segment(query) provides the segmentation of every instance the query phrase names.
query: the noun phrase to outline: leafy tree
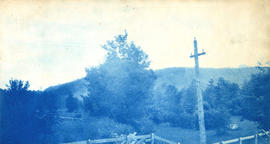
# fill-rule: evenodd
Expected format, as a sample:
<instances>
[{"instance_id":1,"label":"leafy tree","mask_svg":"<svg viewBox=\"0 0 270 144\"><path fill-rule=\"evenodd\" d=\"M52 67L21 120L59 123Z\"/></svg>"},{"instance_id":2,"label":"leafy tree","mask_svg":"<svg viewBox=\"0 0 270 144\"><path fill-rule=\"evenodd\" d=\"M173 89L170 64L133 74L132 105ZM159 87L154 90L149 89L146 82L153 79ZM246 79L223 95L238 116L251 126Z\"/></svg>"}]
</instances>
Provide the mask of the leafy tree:
<instances>
[{"instance_id":1,"label":"leafy tree","mask_svg":"<svg viewBox=\"0 0 270 144\"><path fill-rule=\"evenodd\" d=\"M210 80L209 84L205 91L204 92L204 98L206 102L208 107L214 108L214 107L219 109L223 111L227 111L232 114L238 113L239 108L236 106L239 106L239 98L241 97L240 93L240 89L238 85L236 83L232 83L223 79L224 78L219 78L217 83L215 86L213 80Z\"/></svg>"},{"instance_id":2,"label":"leafy tree","mask_svg":"<svg viewBox=\"0 0 270 144\"><path fill-rule=\"evenodd\" d=\"M1 134L0 143L25 143L30 142L31 136L29 135L34 134L33 131L29 131L29 127L35 126L36 122L36 119L32 120L31 115L35 112L32 104L28 103L29 101L33 102L34 99L30 99L31 97L30 98L31 93L28 90L29 84L30 83L17 80L10 80L6 90L5 90L3 95L1 95L2 99L1 104L1 115L0 119L1 123ZM35 141L35 139L32 140ZM29 122L31 121L32 123Z\"/></svg>"},{"instance_id":3,"label":"leafy tree","mask_svg":"<svg viewBox=\"0 0 270 144\"><path fill-rule=\"evenodd\" d=\"M182 111L186 113L193 114L196 112L197 108L197 103L196 88L195 81L192 81L188 88L182 90L182 96L181 100L182 99L181 103Z\"/></svg>"},{"instance_id":4,"label":"leafy tree","mask_svg":"<svg viewBox=\"0 0 270 144\"><path fill-rule=\"evenodd\" d=\"M125 34L116 36L114 40L108 41L103 47L107 52L106 61L98 67L91 68L86 70L87 74L86 79L88 83L88 88L89 96L84 98L85 108L91 115L100 116L107 116L119 122L123 123L136 124L136 120L142 119L147 111L147 107L146 106L150 97L152 93L152 88L154 84L156 77L153 71L149 67L150 62L149 62L147 54L144 53L142 49L134 44L134 42L127 42L127 34L125 31Z\"/></svg>"},{"instance_id":5,"label":"leafy tree","mask_svg":"<svg viewBox=\"0 0 270 144\"><path fill-rule=\"evenodd\" d=\"M242 104L243 109L242 110L242 114L245 118L250 120L257 121L263 129L270 129L270 104L269 106L270 100L270 92L269 94L270 88L270 69L268 68L262 67L258 67L258 73L252 75L249 81L247 81L244 85L242 89L242 93L243 97Z\"/></svg>"},{"instance_id":6,"label":"leafy tree","mask_svg":"<svg viewBox=\"0 0 270 144\"><path fill-rule=\"evenodd\" d=\"M8 93L9 92L23 92L27 91L30 86L29 82L27 80L25 83L21 80L10 80L9 83L9 85L6 85Z\"/></svg>"},{"instance_id":7,"label":"leafy tree","mask_svg":"<svg viewBox=\"0 0 270 144\"><path fill-rule=\"evenodd\" d=\"M155 95L153 99L153 108L152 117L155 123L162 123L167 122L171 124L171 126L186 128L191 129L196 129L198 128L198 124L196 112L196 103L197 105L195 90L195 86L193 81L189 86L188 88L185 88L180 91L178 91L176 87L171 85L166 86L166 85L162 86L164 87L164 91L160 90L159 91L155 91Z\"/></svg>"},{"instance_id":8,"label":"leafy tree","mask_svg":"<svg viewBox=\"0 0 270 144\"><path fill-rule=\"evenodd\" d=\"M148 55L139 47L135 45L133 41L129 43L127 40L128 35L126 31L124 35L121 35L115 36L115 39L110 41L107 41L107 44L103 45L102 48L107 51L107 61L105 62L110 62L112 61L119 60L127 62L130 64L136 65L133 67L148 68L150 64L150 62L148 59Z\"/></svg>"},{"instance_id":9,"label":"leafy tree","mask_svg":"<svg viewBox=\"0 0 270 144\"><path fill-rule=\"evenodd\" d=\"M198 129L198 125L197 110L197 99L196 92L195 81L192 81L189 86L189 87L182 89L180 93L179 94L181 98L180 104L179 109L180 107L179 113L173 123L175 123L177 127L178 126L185 128L192 129Z\"/></svg>"},{"instance_id":10,"label":"leafy tree","mask_svg":"<svg viewBox=\"0 0 270 144\"><path fill-rule=\"evenodd\" d=\"M172 85L165 85L163 86L165 90L165 92L156 90L154 93L154 95L152 101L152 108L151 117L154 121L155 123L159 123L168 122L179 114L180 106L180 98L181 96L176 87Z\"/></svg>"},{"instance_id":11,"label":"leafy tree","mask_svg":"<svg viewBox=\"0 0 270 144\"><path fill-rule=\"evenodd\" d=\"M213 128L217 129L217 134L222 135L225 131L226 127L230 121L229 119L230 115L237 114L239 114L240 108L239 104L239 99L241 98L239 85L235 84L223 79L224 78L219 78L216 84L217 85L215 85L213 80L210 80L208 85L206 89L203 93L204 99L205 118L206 124L206 128L212 129Z\"/></svg>"},{"instance_id":12,"label":"leafy tree","mask_svg":"<svg viewBox=\"0 0 270 144\"><path fill-rule=\"evenodd\" d=\"M48 134L52 135L50 131L52 127L51 120L43 118L45 119L39 117L39 113L43 115L45 111L47 112L50 110L46 108L48 107L41 108L40 103L41 105L42 92L36 91L32 91L28 90L29 86L30 86L28 82L24 82L20 80L10 80L8 85L6 89L0 95L1 99L1 103L0 108L1 112L0 119L0 143L10 144L17 143L47 143L49 142L47 138Z\"/></svg>"}]
</instances>

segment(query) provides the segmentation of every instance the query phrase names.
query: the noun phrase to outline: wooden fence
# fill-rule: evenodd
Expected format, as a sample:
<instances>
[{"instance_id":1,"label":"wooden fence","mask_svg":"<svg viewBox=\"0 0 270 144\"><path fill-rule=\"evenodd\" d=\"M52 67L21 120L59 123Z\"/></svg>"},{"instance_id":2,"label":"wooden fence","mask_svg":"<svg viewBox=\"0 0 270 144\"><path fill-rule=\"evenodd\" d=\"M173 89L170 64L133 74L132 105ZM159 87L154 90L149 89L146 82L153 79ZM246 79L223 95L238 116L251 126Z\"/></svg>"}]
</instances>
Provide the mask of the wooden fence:
<instances>
[{"instance_id":1,"label":"wooden fence","mask_svg":"<svg viewBox=\"0 0 270 144\"><path fill-rule=\"evenodd\" d=\"M73 142L65 143L61 143L64 144L92 144L111 143L115 143L119 142L121 144L142 144L149 143L153 144L157 143L157 141L169 144L180 144L180 142L176 142L172 141L166 139L153 134L154 133L147 135L135 135L136 133L125 136L122 136L115 138L98 139L94 140L90 140L90 139L82 141ZM223 141L217 142L212 144L228 144L240 142L238 143L241 144L246 140L254 139L254 143L256 144L260 144L258 142L258 138L261 136L269 136L270 139L270 131L264 131L264 132L249 136L243 137L241 137L234 139Z\"/></svg>"},{"instance_id":2,"label":"wooden fence","mask_svg":"<svg viewBox=\"0 0 270 144\"><path fill-rule=\"evenodd\" d=\"M145 135L140 135L136 136L135 134L131 134L126 136L122 136L115 138L98 139L94 140L90 140L90 139L83 141L72 142L66 143L62 143L65 144L92 144L109 143L113 143L120 142L122 144L138 144L145 143L149 142L149 143L153 144L157 141L158 141L169 144L180 144L180 142L174 142L158 136L153 134Z\"/></svg>"},{"instance_id":3,"label":"wooden fence","mask_svg":"<svg viewBox=\"0 0 270 144\"><path fill-rule=\"evenodd\" d=\"M258 144L258 137L262 136L266 136L265 135L270 137L270 131L264 131L264 132L249 136L244 137L240 137L235 139L228 140L214 143L212 144L227 144L240 142L238 143L240 144L244 143L242 142L246 140L254 139L254 143L257 144Z\"/></svg>"}]
</instances>

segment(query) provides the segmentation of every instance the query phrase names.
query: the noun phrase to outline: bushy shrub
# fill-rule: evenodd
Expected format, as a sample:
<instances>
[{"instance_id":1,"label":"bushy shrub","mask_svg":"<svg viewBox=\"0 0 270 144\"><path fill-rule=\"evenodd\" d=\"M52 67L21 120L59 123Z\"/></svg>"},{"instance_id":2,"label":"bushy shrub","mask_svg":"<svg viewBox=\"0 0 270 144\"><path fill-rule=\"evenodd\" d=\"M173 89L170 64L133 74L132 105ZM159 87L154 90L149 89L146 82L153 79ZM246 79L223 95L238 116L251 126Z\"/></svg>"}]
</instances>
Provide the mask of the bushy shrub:
<instances>
[{"instance_id":1,"label":"bushy shrub","mask_svg":"<svg viewBox=\"0 0 270 144\"><path fill-rule=\"evenodd\" d=\"M133 125L135 130L137 130L135 131L139 133L137 134L148 134L153 132L154 128L154 124L152 120L147 117L144 117L140 119L135 121Z\"/></svg>"},{"instance_id":2,"label":"bushy shrub","mask_svg":"<svg viewBox=\"0 0 270 144\"><path fill-rule=\"evenodd\" d=\"M226 129L226 128L228 125L230 121L229 120L230 115L228 113L224 113L219 111L213 110L209 110L211 111L205 111L205 125L206 129Z\"/></svg>"},{"instance_id":3,"label":"bushy shrub","mask_svg":"<svg viewBox=\"0 0 270 144\"><path fill-rule=\"evenodd\" d=\"M157 90L155 91L151 100L152 101L151 106L151 113L149 114L151 118L156 124L165 123L169 121L177 115L180 114L180 105L181 93L179 92L178 91L176 87L171 85L164 85L164 91L160 90Z\"/></svg>"},{"instance_id":4,"label":"bushy shrub","mask_svg":"<svg viewBox=\"0 0 270 144\"><path fill-rule=\"evenodd\" d=\"M232 83L220 77L215 85L213 80L210 80L208 85L206 89L204 90L203 94L204 98L205 120L205 124L207 129L216 129L218 134L222 134L225 130L227 126L230 122L230 117L233 113L237 113L236 108L236 100L240 97L239 92L240 89L238 85L234 83Z\"/></svg>"}]
</instances>

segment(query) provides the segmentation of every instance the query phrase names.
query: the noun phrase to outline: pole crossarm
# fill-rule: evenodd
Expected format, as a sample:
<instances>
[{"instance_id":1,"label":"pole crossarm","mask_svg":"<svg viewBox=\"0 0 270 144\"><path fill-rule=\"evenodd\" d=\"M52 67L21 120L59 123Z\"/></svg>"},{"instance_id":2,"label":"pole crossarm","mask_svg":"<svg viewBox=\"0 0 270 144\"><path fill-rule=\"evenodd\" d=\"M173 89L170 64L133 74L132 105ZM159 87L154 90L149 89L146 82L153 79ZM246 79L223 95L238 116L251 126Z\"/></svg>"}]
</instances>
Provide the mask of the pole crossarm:
<instances>
[{"instance_id":1,"label":"pole crossarm","mask_svg":"<svg viewBox=\"0 0 270 144\"><path fill-rule=\"evenodd\" d=\"M197 56L205 55L207 53L205 52L201 52L203 53L198 53ZM195 55L191 55L190 58L196 57L195 56Z\"/></svg>"}]
</instances>

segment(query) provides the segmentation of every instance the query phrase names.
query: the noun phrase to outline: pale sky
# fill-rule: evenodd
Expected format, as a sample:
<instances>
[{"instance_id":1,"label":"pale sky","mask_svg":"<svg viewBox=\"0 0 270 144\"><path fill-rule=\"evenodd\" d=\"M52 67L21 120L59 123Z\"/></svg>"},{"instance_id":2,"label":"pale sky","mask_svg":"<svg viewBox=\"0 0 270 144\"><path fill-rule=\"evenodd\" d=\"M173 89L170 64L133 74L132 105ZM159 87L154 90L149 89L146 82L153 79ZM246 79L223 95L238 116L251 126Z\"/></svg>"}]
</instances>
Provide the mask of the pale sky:
<instances>
[{"instance_id":1,"label":"pale sky","mask_svg":"<svg viewBox=\"0 0 270 144\"><path fill-rule=\"evenodd\" d=\"M7 1L5 0L0 2L0 87L5 89L5 84L12 78L30 81L31 89L44 89L49 86L71 81L85 76L85 68L97 65L103 62L105 54L101 47L108 40L112 40L114 36L123 33L126 28L129 35L128 40L133 41L147 53L152 62L150 67L153 69L158 69L170 67L194 67L194 60L189 58L190 55L193 50L193 39L195 35L199 43L197 48L205 50L207 54L200 58L200 66L217 68L226 67L239 67L240 65L255 66L258 61L265 63L270 61L270 0L214 0L192 1L188 0L168 1L167 2L150 0L146 2L137 0L133 1L105 1L73 0L61 1L63 0L47 1Z\"/></svg>"}]
</instances>

